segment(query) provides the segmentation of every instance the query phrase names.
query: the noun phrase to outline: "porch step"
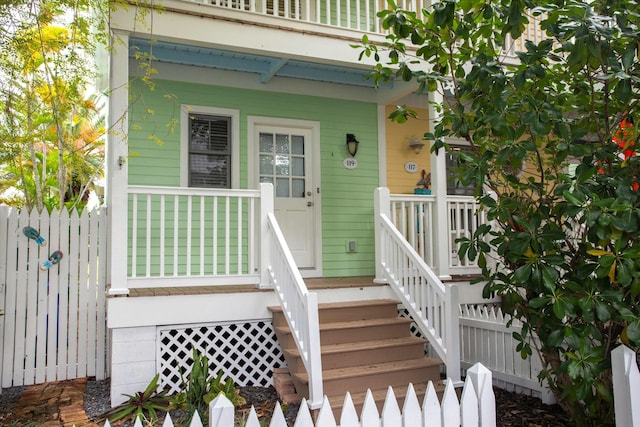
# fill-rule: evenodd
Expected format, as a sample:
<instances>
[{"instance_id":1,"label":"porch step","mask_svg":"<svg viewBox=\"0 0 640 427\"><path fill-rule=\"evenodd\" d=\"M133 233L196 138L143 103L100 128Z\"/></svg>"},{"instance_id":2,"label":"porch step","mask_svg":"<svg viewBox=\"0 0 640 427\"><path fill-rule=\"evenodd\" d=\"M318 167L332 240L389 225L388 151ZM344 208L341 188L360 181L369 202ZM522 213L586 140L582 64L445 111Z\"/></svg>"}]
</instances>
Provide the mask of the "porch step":
<instances>
[{"instance_id":1,"label":"porch step","mask_svg":"<svg viewBox=\"0 0 640 427\"><path fill-rule=\"evenodd\" d=\"M424 356L424 340L413 336L366 341L356 341L347 343L322 345L321 356L323 369L327 370L355 366L403 360L409 357L419 358ZM282 350L293 360L302 362L296 346ZM290 366L291 371L299 372L304 370L304 366Z\"/></svg>"},{"instance_id":2,"label":"porch step","mask_svg":"<svg viewBox=\"0 0 640 427\"><path fill-rule=\"evenodd\" d=\"M409 319L396 317L396 318L367 319L351 321L324 323L320 322L320 338L322 346L379 339L395 338L399 336L409 336L410 332L409 325L413 322ZM278 326L274 328L282 348L291 348L296 346L288 326Z\"/></svg>"},{"instance_id":3,"label":"porch step","mask_svg":"<svg viewBox=\"0 0 640 427\"><path fill-rule=\"evenodd\" d=\"M385 389L389 386L396 387L405 387L412 381L420 382L424 378L440 378L440 367L441 363L438 359L423 358L389 362L376 364L333 369L323 369L323 391L326 396L343 396L348 391L352 393L364 392L368 389L376 390ZM304 384L308 384L308 376L306 372L292 373L295 385L296 380Z\"/></svg>"},{"instance_id":4,"label":"porch step","mask_svg":"<svg viewBox=\"0 0 640 427\"><path fill-rule=\"evenodd\" d=\"M428 381L432 381L437 387L440 383L440 369L442 364L440 360L425 357L425 340L411 335L410 330L411 319L398 317L398 301L390 299L344 302L319 305L321 356L323 371L323 392L330 400L335 416L339 418L346 391L350 392L356 408L360 410L368 388L372 391L380 410L389 386L393 387L398 396L404 396L409 383L413 384L419 396L424 396ZM273 317L273 324L286 361L296 392L308 398L308 376L282 311L279 307L270 307Z\"/></svg>"}]
</instances>

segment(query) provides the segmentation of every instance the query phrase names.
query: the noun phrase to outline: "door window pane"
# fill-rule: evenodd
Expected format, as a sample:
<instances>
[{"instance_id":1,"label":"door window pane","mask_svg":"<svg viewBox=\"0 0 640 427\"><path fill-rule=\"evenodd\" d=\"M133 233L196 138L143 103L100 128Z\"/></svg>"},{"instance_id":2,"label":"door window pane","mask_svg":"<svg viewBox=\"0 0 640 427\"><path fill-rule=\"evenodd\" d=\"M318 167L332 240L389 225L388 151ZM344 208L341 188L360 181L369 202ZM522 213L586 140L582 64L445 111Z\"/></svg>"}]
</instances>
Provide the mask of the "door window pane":
<instances>
[{"instance_id":1,"label":"door window pane","mask_svg":"<svg viewBox=\"0 0 640 427\"><path fill-rule=\"evenodd\" d=\"M260 174L263 175L273 175L274 160L272 155L265 154L261 154L260 157Z\"/></svg>"},{"instance_id":2,"label":"door window pane","mask_svg":"<svg viewBox=\"0 0 640 427\"><path fill-rule=\"evenodd\" d=\"M305 179L301 179L297 178L299 179L292 179L292 192L291 196L295 198L305 197Z\"/></svg>"},{"instance_id":3,"label":"door window pane","mask_svg":"<svg viewBox=\"0 0 640 427\"><path fill-rule=\"evenodd\" d=\"M259 148L260 152L266 153L270 153L273 152L273 134L267 133L260 133L259 138Z\"/></svg>"},{"instance_id":4,"label":"door window pane","mask_svg":"<svg viewBox=\"0 0 640 427\"><path fill-rule=\"evenodd\" d=\"M276 152L279 153L283 153L287 154L290 152L289 149L289 135L277 134L276 137Z\"/></svg>"},{"instance_id":5,"label":"door window pane","mask_svg":"<svg viewBox=\"0 0 640 427\"><path fill-rule=\"evenodd\" d=\"M304 158L298 157L294 157L291 159L292 163L292 176L305 176L304 163Z\"/></svg>"},{"instance_id":6,"label":"door window pane","mask_svg":"<svg viewBox=\"0 0 640 427\"><path fill-rule=\"evenodd\" d=\"M304 155L304 137L302 136L296 135L292 135L291 138L292 146L291 150L292 154L300 155Z\"/></svg>"},{"instance_id":7,"label":"door window pane","mask_svg":"<svg viewBox=\"0 0 640 427\"><path fill-rule=\"evenodd\" d=\"M289 158L290 157L281 155L279 155L275 156L276 171L276 175L279 176L289 176Z\"/></svg>"},{"instance_id":8,"label":"door window pane","mask_svg":"<svg viewBox=\"0 0 640 427\"><path fill-rule=\"evenodd\" d=\"M276 181L276 197L289 197L290 193L289 188L289 179L287 178L277 178Z\"/></svg>"}]
</instances>

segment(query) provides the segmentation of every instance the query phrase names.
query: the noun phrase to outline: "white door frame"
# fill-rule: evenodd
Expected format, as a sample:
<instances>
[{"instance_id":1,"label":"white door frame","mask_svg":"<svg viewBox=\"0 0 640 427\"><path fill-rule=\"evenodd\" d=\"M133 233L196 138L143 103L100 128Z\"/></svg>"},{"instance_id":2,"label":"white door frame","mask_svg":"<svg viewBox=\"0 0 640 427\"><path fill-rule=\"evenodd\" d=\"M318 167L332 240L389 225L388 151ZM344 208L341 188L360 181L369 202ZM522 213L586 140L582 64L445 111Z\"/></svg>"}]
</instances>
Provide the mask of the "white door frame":
<instances>
[{"instance_id":1,"label":"white door frame","mask_svg":"<svg viewBox=\"0 0 640 427\"><path fill-rule=\"evenodd\" d=\"M258 116L248 116L247 137L247 155L248 187L257 189L259 184L259 148L255 130L257 126L265 126L284 127L294 129L303 129L311 132L311 141L306 146L311 156L312 167L311 178L314 190L313 201L315 214L313 231L314 249L313 267L300 270L302 277L322 277L322 210L320 180L320 122L314 121Z\"/></svg>"}]
</instances>

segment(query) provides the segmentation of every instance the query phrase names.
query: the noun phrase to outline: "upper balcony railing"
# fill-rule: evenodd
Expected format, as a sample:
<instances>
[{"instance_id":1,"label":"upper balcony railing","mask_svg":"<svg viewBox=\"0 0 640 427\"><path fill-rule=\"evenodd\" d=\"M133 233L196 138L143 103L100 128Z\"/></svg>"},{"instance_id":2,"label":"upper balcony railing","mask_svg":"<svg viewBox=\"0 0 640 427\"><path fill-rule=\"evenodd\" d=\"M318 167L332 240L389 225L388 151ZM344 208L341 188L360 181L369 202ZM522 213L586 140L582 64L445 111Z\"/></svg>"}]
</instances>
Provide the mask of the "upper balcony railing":
<instances>
[{"instance_id":1,"label":"upper balcony railing","mask_svg":"<svg viewBox=\"0 0 640 427\"><path fill-rule=\"evenodd\" d=\"M195 3L212 5L217 7L288 19L302 22L327 25L340 28L377 33L383 33L376 13L387 7L386 0L187 0ZM398 0L398 5L402 8L413 11L418 11L430 4L429 0Z\"/></svg>"},{"instance_id":2,"label":"upper balcony railing","mask_svg":"<svg viewBox=\"0 0 640 427\"><path fill-rule=\"evenodd\" d=\"M283 19L302 23L319 24L336 28L379 34L383 35L387 33L381 27L377 14L388 7L387 0L184 0L190 2L208 5L226 10L230 10ZM530 22L520 39L514 40L508 35L504 47L504 58L515 58L515 52L525 50L525 43L528 39L538 44L543 38L543 33L536 17L530 16ZM416 12L420 17L422 8L429 8L432 2L428 0L395 0L398 7L405 10ZM291 22L291 28L296 26ZM287 27L286 23L281 27Z\"/></svg>"}]
</instances>

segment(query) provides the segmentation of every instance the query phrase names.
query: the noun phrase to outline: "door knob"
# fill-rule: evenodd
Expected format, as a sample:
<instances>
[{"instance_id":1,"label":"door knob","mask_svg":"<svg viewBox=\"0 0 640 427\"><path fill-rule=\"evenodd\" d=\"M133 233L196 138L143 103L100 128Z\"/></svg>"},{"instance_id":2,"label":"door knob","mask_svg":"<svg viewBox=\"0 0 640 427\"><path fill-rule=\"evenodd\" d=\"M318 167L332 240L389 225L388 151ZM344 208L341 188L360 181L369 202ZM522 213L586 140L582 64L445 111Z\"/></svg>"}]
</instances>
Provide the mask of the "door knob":
<instances>
[{"instance_id":1,"label":"door knob","mask_svg":"<svg viewBox=\"0 0 640 427\"><path fill-rule=\"evenodd\" d=\"M309 201L307 203L307 207L309 207L313 206L313 202Z\"/></svg>"}]
</instances>

